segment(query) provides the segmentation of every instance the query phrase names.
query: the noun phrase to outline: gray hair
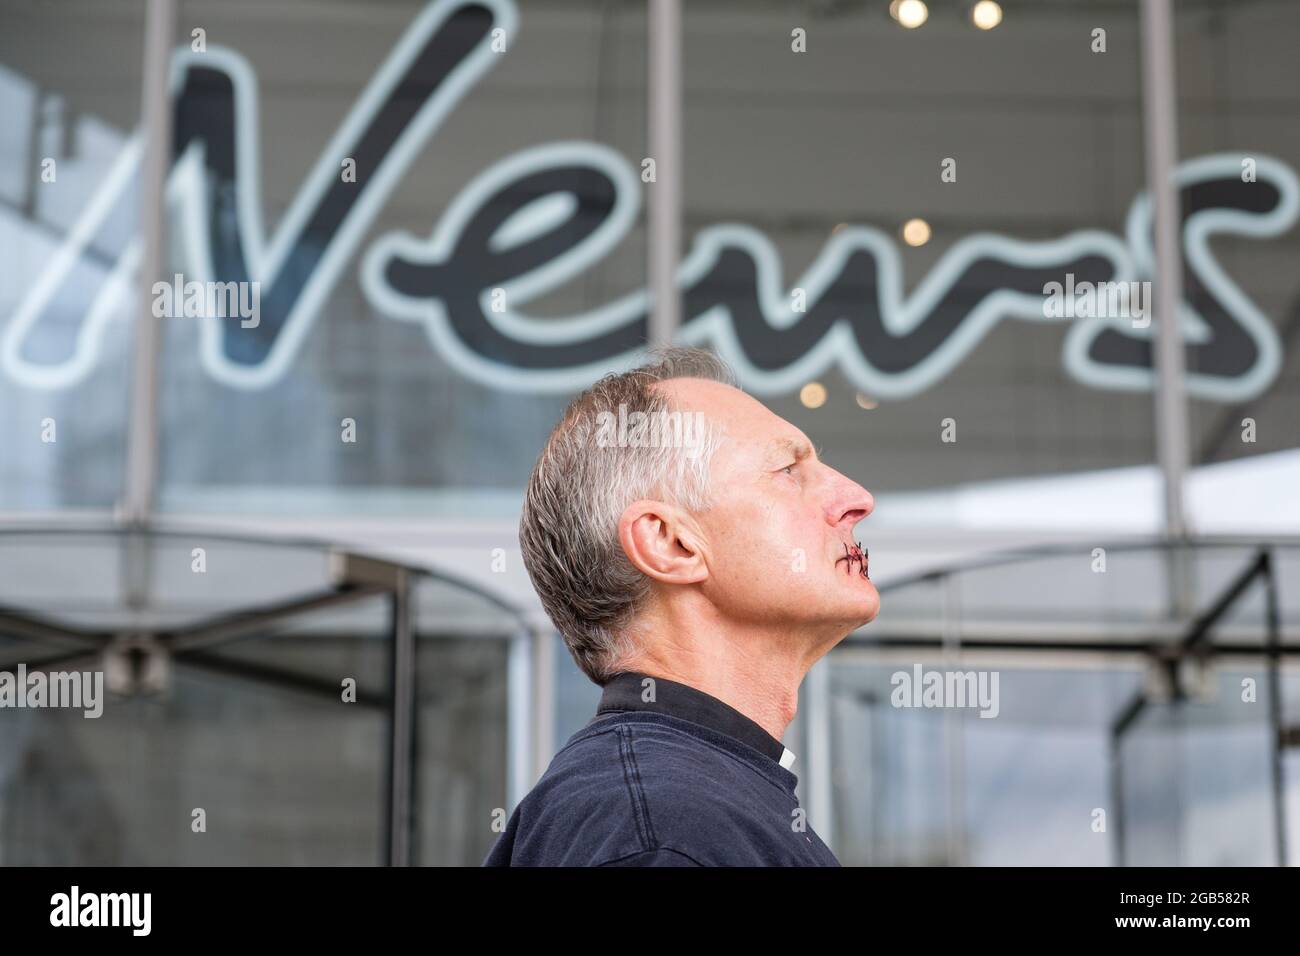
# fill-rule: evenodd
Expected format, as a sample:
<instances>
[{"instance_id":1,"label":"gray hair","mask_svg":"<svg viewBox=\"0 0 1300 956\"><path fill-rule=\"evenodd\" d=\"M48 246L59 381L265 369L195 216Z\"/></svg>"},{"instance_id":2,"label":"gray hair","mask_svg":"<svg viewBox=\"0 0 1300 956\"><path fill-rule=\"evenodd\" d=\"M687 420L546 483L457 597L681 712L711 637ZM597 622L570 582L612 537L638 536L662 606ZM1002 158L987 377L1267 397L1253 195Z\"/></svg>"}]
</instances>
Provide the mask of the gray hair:
<instances>
[{"instance_id":1,"label":"gray hair","mask_svg":"<svg viewBox=\"0 0 1300 956\"><path fill-rule=\"evenodd\" d=\"M641 421L665 421L682 410L670 411L668 399L652 386L671 379L700 378L735 386L735 377L727 365L707 350L671 347L652 353L652 362L629 371L606 375L572 401L549 437L531 475L524 500L519 531L523 561L546 612L563 637L579 669L601 686L641 649L627 627L650 591L650 580L629 561L618 538L618 522L625 508L639 498L656 498L696 513L710 507L709 461L723 438L714 423L695 413L703 425L687 449L682 442L608 441L609 426L642 413Z\"/></svg>"}]
</instances>

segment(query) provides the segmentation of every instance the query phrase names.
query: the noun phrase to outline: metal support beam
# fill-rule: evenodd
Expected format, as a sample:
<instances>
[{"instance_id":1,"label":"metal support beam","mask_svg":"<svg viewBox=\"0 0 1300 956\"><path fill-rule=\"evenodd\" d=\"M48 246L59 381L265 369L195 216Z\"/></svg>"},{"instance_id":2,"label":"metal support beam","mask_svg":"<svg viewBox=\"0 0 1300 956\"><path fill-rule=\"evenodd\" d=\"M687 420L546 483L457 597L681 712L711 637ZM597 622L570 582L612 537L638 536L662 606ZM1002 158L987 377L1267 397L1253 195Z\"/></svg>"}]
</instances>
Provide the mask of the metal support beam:
<instances>
[{"instance_id":1,"label":"metal support beam","mask_svg":"<svg viewBox=\"0 0 1300 956\"><path fill-rule=\"evenodd\" d=\"M650 346L657 348L669 345L681 321L681 298L676 279L681 247L682 186L681 97L681 0L649 0L648 109L648 138L650 157L655 161L655 182L649 184L648 221L648 267L652 306L648 322L647 338Z\"/></svg>"},{"instance_id":2,"label":"metal support beam","mask_svg":"<svg viewBox=\"0 0 1300 956\"><path fill-rule=\"evenodd\" d=\"M833 761L830 672L831 664L828 656L818 661L808 672L803 693L806 700L808 719L806 733L808 755L806 768L808 780L810 820L825 844L834 850L836 838L833 785Z\"/></svg>"},{"instance_id":3,"label":"metal support beam","mask_svg":"<svg viewBox=\"0 0 1300 956\"><path fill-rule=\"evenodd\" d=\"M107 642L111 635L101 631L94 631L63 624L57 624L38 618L18 609L0 606L0 635L20 640L41 641L69 644L98 652Z\"/></svg>"},{"instance_id":4,"label":"metal support beam","mask_svg":"<svg viewBox=\"0 0 1300 956\"><path fill-rule=\"evenodd\" d=\"M152 288L163 270L164 222L164 187L171 160L172 126L168 79L170 58L175 26L174 0L149 0L147 8L142 91L142 127L143 151L140 216L141 256L137 282L136 315L125 475L121 517L126 524L137 527L147 524L153 512L156 489L159 433L158 424L159 363L163 321L152 313Z\"/></svg>"},{"instance_id":5,"label":"metal support beam","mask_svg":"<svg viewBox=\"0 0 1300 956\"><path fill-rule=\"evenodd\" d=\"M1124 826L1123 802L1124 798L1124 782L1121 739L1113 730L1108 739L1108 751L1110 775L1110 788L1111 811L1107 823L1113 835L1114 867L1126 867L1126 837Z\"/></svg>"},{"instance_id":6,"label":"metal support beam","mask_svg":"<svg viewBox=\"0 0 1300 956\"><path fill-rule=\"evenodd\" d=\"M161 631L161 635L169 650L178 653L216 646L260 635L285 622L293 616L358 602L388 593L389 589L376 586L343 587L343 588L289 600L247 611L238 611L220 615L187 628Z\"/></svg>"},{"instance_id":7,"label":"metal support beam","mask_svg":"<svg viewBox=\"0 0 1300 956\"><path fill-rule=\"evenodd\" d=\"M945 708L943 715L943 735L947 766L946 813L946 838L947 866L966 865L965 771L965 756L962 720L955 708ZM952 575L946 575L942 585L943 619L942 656L944 669L950 671L960 667L962 638L959 584Z\"/></svg>"},{"instance_id":8,"label":"metal support beam","mask_svg":"<svg viewBox=\"0 0 1300 956\"><path fill-rule=\"evenodd\" d=\"M1155 346L1153 353L1156 376L1155 417L1158 459L1164 477L1166 530L1170 538L1183 538L1188 532L1183 503L1183 483L1189 457L1189 431L1184 382L1185 353L1178 316L1182 300L1181 217L1173 175L1177 164L1176 97L1172 0L1142 0L1141 15L1143 49L1144 127L1146 146L1146 177L1152 201L1155 238L1154 326Z\"/></svg>"},{"instance_id":9,"label":"metal support beam","mask_svg":"<svg viewBox=\"0 0 1300 956\"><path fill-rule=\"evenodd\" d=\"M409 866L412 862L412 838L414 831L413 801L415 753L415 675L416 659L415 636L412 617L411 587L408 572L402 572L401 579L391 598L391 691L389 772L387 817L388 863L392 866Z\"/></svg>"},{"instance_id":10,"label":"metal support beam","mask_svg":"<svg viewBox=\"0 0 1300 956\"><path fill-rule=\"evenodd\" d=\"M540 778L555 754L556 683L555 662L557 634L547 624L540 624L533 627L531 673L533 682L531 695L533 736L533 764L528 785L529 789Z\"/></svg>"},{"instance_id":11,"label":"metal support beam","mask_svg":"<svg viewBox=\"0 0 1300 956\"><path fill-rule=\"evenodd\" d=\"M194 651L174 655L176 663L213 673L255 683L280 690L299 692L333 704L339 703L341 690L339 681L333 678L322 678L314 675L236 658L225 657L205 651ZM382 689L357 686L355 704L364 708L387 711L391 705L389 695Z\"/></svg>"},{"instance_id":12,"label":"metal support beam","mask_svg":"<svg viewBox=\"0 0 1300 956\"><path fill-rule=\"evenodd\" d=\"M1268 659L1268 683L1271 748L1271 770L1273 793L1275 838L1278 867L1287 867L1288 856L1286 824L1286 786L1283 753L1287 735L1284 725L1283 694L1280 672L1280 612L1274 552L1265 550L1262 555L1265 586Z\"/></svg>"},{"instance_id":13,"label":"metal support beam","mask_svg":"<svg viewBox=\"0 0 1300 956\"><path fill-rule=\"evenodd\" d=\"M507 663L507 725L506 810L507 817L526 795L536 778L532 774L533 758L536 748L532 740L533 717L532 698L533 688L531 676L533 637L527 629L523 629L510 642Z\"/></svg>"}]
</instances>

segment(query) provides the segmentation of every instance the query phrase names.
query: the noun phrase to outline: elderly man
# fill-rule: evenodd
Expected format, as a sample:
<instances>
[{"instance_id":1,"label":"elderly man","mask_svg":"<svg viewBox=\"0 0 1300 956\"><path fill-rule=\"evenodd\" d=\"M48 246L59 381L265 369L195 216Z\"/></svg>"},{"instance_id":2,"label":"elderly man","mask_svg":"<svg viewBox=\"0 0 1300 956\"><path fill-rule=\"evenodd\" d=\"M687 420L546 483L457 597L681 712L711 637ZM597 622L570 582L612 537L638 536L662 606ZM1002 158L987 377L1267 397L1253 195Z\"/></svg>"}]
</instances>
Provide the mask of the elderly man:
<instances>
[{"instance_id":1,"label":"elderly man","mask_svg":"<svg viewBox=\"0 0 1300 956\"><path fill-rule=\"evenodd\" d=\"M668 349L650 365L606 377L575 399L551 435L529 481L519 529L523 556L534 587L579 667L604 690L595 717L568 741L510 819L484 865L677 866L840 865L806 820L795 793L794 755L780 742L796 712L799 686L809 669L847 634L876 617L880 600L852 531L875 507L870 492L821 461L804 433L737 388L727 367L705 350Z\"/></svg>"}]
</instances>

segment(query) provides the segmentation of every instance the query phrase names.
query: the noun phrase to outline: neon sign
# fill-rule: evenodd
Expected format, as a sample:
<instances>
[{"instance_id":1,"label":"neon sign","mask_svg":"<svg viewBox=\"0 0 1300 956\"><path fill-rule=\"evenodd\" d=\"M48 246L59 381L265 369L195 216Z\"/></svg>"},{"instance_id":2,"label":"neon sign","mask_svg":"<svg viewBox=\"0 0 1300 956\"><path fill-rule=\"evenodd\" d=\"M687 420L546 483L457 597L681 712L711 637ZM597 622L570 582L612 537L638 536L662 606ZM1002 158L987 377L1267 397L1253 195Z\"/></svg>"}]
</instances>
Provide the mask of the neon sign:
<instances>
[{"instance_id":1,"label":"neon sign","mask_svg":"<svg viewBox=\"0 0 1300 956\"><path fill-rule=\"evenodd\" d=\"M441 0L425 7L369 83L310 172L274 235L267 236L261 214L256 76L233 50L179 51L174 58L175 156L165 192L187 278L202 282L261 282L260 322L252 328L215 316L199 317L202 364L214 378L235 388L263 388L283 377L344 269L358 260L365 297L384 315L421 324L434 348L460 373L496 388L514 391L573 391L611 369L635 364L644 347L650 298L642 289L579 316L531 316L523 307L592 267L624 239L636 220L643 186L630 161L602 144L575 141L544 144L502 159L466 184L427 237L389 233L362 252L360 242L411 163L444 120L495 61L494 36L514 37L518 14L510 0ZM956 242L911 293L905 294L900 253L890 235L869 226L850 226L836 232L804 273L787 286L780 257L768 237L743 224L720 224L700 230L677 273L684 304L680 342L712 346L736 368L742 386L759 393L785 392L834 365L863 392L883 398L907 398L941 381L1004 317L1036 322L1063 321L1044 309L1044 289L1055 283L1134 282L1151 274L1151 211L1145 195L1131 204L1123 237L1088 229L1048 241L1023 241L987 233ZM1187 290L1180 311L1189 357L1188 392L1215 401L1237 401L1262 392L1281 368L1281 346L1272 324L1215 260L1208 243L1214 235L1275 236L1291 228L1300 206L1296 174L1279 160L1253 154L1255 180L1243 182L1241 155L1219 154L1185 162L1175 176L1182 200ZM125 299L140 250L131 242L96 289L70 281L75 264L122 203L130 201L140 158L139 139L131 139L56 255L30 288L0 338L0 362L13 379L34 387L66 388L84 377L97 360L106 321ZM1107 316L1070 319L1062 357L1069 375L1097 389L1152 388L1151 329ZM82 320L62 360L36 363L23 349L32 334L69 295L83 299ZM803 289L808 305L800 312L791 307L790 288ZM355 163L355 183L338 175L347 160Z\"/></svg>"}]
</instances>

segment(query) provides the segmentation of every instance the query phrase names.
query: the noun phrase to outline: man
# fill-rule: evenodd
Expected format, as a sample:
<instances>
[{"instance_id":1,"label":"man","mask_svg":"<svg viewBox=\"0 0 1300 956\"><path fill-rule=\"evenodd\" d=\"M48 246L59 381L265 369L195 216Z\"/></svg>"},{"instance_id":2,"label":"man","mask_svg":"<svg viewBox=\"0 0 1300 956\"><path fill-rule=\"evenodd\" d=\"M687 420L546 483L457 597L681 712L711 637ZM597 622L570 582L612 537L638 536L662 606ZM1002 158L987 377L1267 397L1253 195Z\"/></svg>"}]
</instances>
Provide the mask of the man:
<instances>
[{"instance_id":1,"label":"man","mask_svg":"<svg viewBox=\"0 0 1300 956\"><path fill-rule=\"evenodd\" d=\"M575 399L549 438L530 478L519 529L524 562L543 604L579 667L604 690L596 715L555 757L544 775L516 809L484 865L681 866L840 865L809 824L795 794L797 779L781 739L796 712L798 689L808 669L849 633L875 617L880 603L852 530L875 509L871 493L822 462L804 433L737 388L727 367L705 350L668 349L644 367L606 377Z\"/></svg>"}]
</instances>

